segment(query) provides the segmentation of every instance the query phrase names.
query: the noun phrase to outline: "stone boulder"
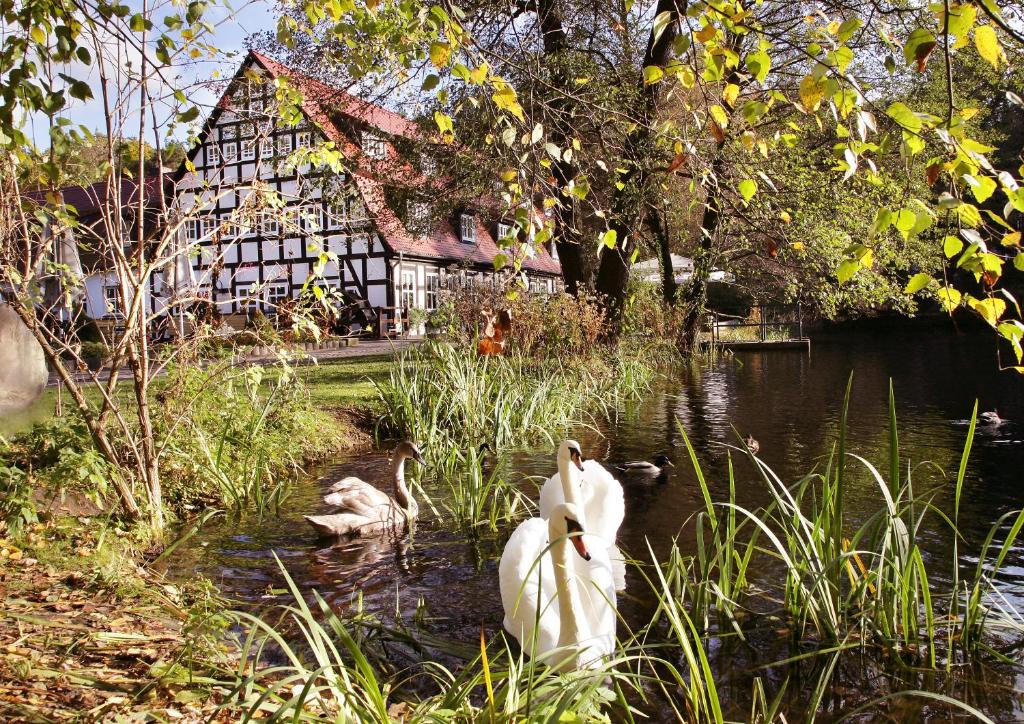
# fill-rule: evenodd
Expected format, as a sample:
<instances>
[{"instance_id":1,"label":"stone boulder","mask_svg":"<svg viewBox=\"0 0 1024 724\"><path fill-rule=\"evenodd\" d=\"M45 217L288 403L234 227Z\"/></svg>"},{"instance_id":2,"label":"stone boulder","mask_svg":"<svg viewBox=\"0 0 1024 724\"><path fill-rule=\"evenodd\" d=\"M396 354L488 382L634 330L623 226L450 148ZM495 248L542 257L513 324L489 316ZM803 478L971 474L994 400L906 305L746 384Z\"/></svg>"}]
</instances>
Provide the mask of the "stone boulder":
<instances>
[{"instance_id":1,"label":"stone boulder","mask_svg":"<svg viewBox=\"0 0 1024 724\"><path fill-rule=\"evenodd\" d=\"M7 306L0 302L0 415L16 412L30 406L41 394L45 388L48 378L48 370L42 348L18 316Z\"/></svg>"}]
</instances>

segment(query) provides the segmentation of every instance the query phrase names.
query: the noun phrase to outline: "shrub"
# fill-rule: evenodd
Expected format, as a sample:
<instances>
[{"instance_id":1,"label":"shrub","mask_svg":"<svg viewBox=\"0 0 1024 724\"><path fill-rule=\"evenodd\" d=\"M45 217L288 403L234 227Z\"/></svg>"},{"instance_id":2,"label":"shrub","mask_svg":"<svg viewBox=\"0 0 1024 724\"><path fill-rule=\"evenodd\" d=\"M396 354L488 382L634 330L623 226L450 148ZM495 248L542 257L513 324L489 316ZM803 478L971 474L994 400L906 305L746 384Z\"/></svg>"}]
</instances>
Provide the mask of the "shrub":
<instances>
[{"instance_id":1,"label":"shrub","mask_svg":"<svg viewBox=\"0 0 1024 724\"><path fill-rule=\"evenodd\" d=\"M456 346L469 347L482 331L485 313L505 309L511 310L512 336L507 349L535 358L586 356L599 347L606 323L604 312L594 299L583 295L576 297L563 293L548 295L521 292L511 296L500 290L486 285L471 285L462 289L441 291L437 309L428 318L428 326L446 336Z\"/></svg>"}]
</instances>

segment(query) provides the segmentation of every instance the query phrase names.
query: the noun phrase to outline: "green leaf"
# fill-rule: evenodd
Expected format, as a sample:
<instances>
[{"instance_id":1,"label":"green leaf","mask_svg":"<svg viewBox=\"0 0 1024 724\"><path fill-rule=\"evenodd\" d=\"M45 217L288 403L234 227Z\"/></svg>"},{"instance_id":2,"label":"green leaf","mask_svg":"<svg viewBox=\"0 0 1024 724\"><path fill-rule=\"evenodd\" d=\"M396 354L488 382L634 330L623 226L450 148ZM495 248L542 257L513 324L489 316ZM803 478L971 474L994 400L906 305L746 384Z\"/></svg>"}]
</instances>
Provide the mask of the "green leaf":
<instances>
[{"instance_id":1,"label":"green leaf","mask_svg":"<svg viewBox=\"0 0 1024 724\"><path fill-rule=\"evenodd\" d=\"M913 133L919 133L922 127L922 121L911 109L901 102L895 102L889 106L885 113L905 129Z\"/></svg>"},{"instance_id":2,"label":"green leaf","mask_svg":"<svg viewBox=\"0 0 1024 724\"><path fill-rule=\"evenodd\" d=\"M974 176L966 173L963 178L971 188L972 193L978 202L982 203L992 196L998 186L995 180L987 176Z\"/></svg>"},{"instance_id":3,"label":"green leaf","mask_svg":"<svg viewBox=\"0 0 1024 724\"><path fill-rule=\"evenodd\" d=\"M897 229L901 234L905 240L909 238L910 233L917 221L917 217L915 213L908 209L901 209L898 213L895 220L895 225Z\"/></svg>"},{"instance_id":4,"label":"green leaf","mask_svg":"<svg viewBox=\"0 0 1024 724\"><path fill-rule=\"evenodd\" d=\"M951 258L961 252L964 246L963 242L958 237L947 235L944 240L943 245L943 251L946 257L947 258Z\"/></svg>"},{"instance_id":5,"label":"green leaf","mask_svg":"<svg viewBox=\"0 0 1024 724\"><path fill-rule=\"evenodd\" d=\"M1024 252L1022 252L1017 254L1014 258L1013 265L1016 270L1024 272Z\"/></svg>"},{"instance_id":6,"label":"green leaf","mask_svg":"<svg viewBox=\"0 0 1024 724\"><path fill-rule=\"evenodd\" d=\"M842 284L850 280L861 268L861 264L859 260L855 259L847 259L842 262L838 268L837 275L839 283Z\"/></svg>"},{"instance_id":7,"label":"green leaf","mask_svg":"<svg viewBox=\"0 0 1024 724\"><path fill-rule=\"evenodd\" d=\"M925 70L929 57L937 44L935 36L929 31L923 28L918 28L913 31L904 47L904 55L907 63L910 64L916 61L917 69L922 72Z\"/></svg>"},{"instance_id":8,"label":"green leaf","mask_svg":"<svg viewBox=\"0 0 1024 724\"><path fill-rule=\"evenodd\" d=\"M643 79L645 85L650 85L656 83L662 79L665 75L664 70L662 67L655 65L645 66L643 70Z\"/></svg>"},{"instance_id":9,"label":"green leaf","mask_svg":"<svg viewBox=\"0 0 1024 724\"><path fill-rule=\"evenodd\" d=\"M448 115L436 110L434 114L434 120L439 130L442 134L449 133L453 133L453 121Z\"/></svg>"},{"instance_id":10,"label":"green leaf","mask_svg":"<svg viewBox=\"0 0 1024 724\"><path fill-rule=\"evenodd\" d=\"M429 92L438 86L439 82L439 77L435 74L429 74L424 80L420 90L424 91Z\"/></svg>"},{"instance_id":11,"label":"green leaf","mask_svg":"<svg viewBox=\"0 0 1024 724\"><path fill-rule=\"evenodd\" d=\"M968 3L956 5L951 4L949 10L949 32L958 37L966 37L974 26L977 16L977 9L973 4Z\"/></svg>"},{"instance_id":12,"label":"green leaf","mask_svg":"<svg viewBox=\"0 0 1024 724\"><path fill-rule=\"evenodd\" d=\"M998 69L1000 60L1003 55L1003 51L995 31L991 25L983 25L975 28L975 44L979 54L982 58L991 64L994 68Z\"/></svg>"},{"instance_id":13,"label":"green leaf","mask_svg":"<svg viewBox=\"0 0 1024 724\"><path fill-rule=\"evenodd\" d=\"M748 124L752 126L756 124L768 111L768 107L765 103L758 101L748 101L742 106L741 113Z\"/></svg>"},{"instance_id":14,"label":"green leaf","mask_svg":"<svg viewBox=\"0 0 1024 724\"><path fill-rule=\"evenodd\" d=\"M858 18L852 18L845 21L840 25L838 33L838 41L841 43L846 43L856 32L862 25L862 21Z\"/></svg>"},{"instance_id":15,"label":"green leaf","mask_svg":"<svg viewBox=\"0 0 1024 724\"><path fill-rule=\"evenodd\" d=\"M758 184L752 179L745 179L738 184L738 189L744 200L747 204L755 196L758 190Z\"/></svg>"},{"instance_id":16,"label":"green leaf","mask_svg":"<svg viewBox=\"0 0 1024 724\"><path fill-rule=\"evenodd\" d=\"M961 294L956 288L947 285L941 288L937 291L937 296L939 300L946 312L950 312L959 306L962 298Z\"/></svg>"},{"instance_id":17,"label":"green leaf","mask_svg":"<svg viewBox=\"0 0 1024 724\"><path fill-rule=\"evenodd\" d=\"M602 245L610 249L614 249L617 243L617 231L614 229L609 229L601 235L600 241Z\"/></svg>"},{"instance_id":18,"label":"green leaf","mask_svg":"<svg viewBox=\"0 0 1024 724\"><path fill-rule=\"evenodd\" d=\"M932 276L926 273L916 273L909 281L905 288L905 292L912 295L923 289L930 284L933 280Z\"/></svg>"},{"instance_id":19,"label":"green leaf","mask_svg":"<svg viewBox=\"0 0 1024 724\"><path fill-rule=\"evenodd\" d=\"M869 233L872 237L887 230L892 225L894 217L893 212L887 208L883 207L877 211Z\"/></svg>"},{"instance_id":20,"label":"green leaf","mask_svg":"<svg viewBox=\"0 0 1024 724\"><path fill-rule=\"evenodd\" d=\"M762 50L749 54L746 58L746 66L756 80L760 83L764 83L771 69L771 58L767 52Z\"/></svg>"},{"instance_id":21,"label":"green leaf","mask_svg":"<svg viewBox=\"0 0 1024 724\"><path fill-rule=\"evenodd\" d=\"M193 106L178 114L177 118L178 122L187 123L197 118L199 114L199 109L197 106Z\"/></svg>"},{"instance_id":22,"label":"green leaf","mask_svg":"<svg viewBox=\"0 0 1024 724\"><path fill-rule=\"evenodd\" d=\"M429 53L430 58L435 67L441 69L447 66L451 58L452 51L452 47L449 43L434 42L430 44Z\"/></svg>"}]
</instances>

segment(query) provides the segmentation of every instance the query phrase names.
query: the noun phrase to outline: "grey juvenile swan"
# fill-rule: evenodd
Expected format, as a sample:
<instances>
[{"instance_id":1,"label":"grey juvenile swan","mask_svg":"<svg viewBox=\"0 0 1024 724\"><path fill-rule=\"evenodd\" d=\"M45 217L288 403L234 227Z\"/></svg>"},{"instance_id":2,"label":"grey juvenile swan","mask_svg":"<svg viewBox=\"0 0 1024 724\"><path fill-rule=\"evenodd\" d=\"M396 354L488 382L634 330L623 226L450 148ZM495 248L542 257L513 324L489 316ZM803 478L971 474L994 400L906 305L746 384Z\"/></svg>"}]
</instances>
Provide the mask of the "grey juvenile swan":
<instances>
[{"instance_id":1,"label":"grey juvenile swan","mask_svg":"<svg viewBox=\"0 0 1024 724\"><path fill-rule=\"evenodd\" d=\"M305 516L306 521L322 536L373 536L385 534L403 534L418 514L418 506L407 488L404 477L405 460L410 458L425 466L423 455L414 443L404 440L396 446L391 461L391 469L393 480L393 497L357 477L347 477L333 484L324 498L324 503L338 508L339 512L330 514Z\"/></svg>"}]
</instances>

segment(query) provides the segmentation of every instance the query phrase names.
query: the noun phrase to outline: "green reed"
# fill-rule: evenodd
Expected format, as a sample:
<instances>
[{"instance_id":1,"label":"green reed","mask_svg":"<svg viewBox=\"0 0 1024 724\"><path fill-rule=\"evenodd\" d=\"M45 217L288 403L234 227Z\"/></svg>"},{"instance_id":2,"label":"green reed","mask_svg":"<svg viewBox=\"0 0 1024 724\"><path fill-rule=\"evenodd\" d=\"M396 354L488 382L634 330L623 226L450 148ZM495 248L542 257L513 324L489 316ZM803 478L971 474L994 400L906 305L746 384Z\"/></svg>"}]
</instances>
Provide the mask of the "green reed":
<instances>
[{"instance_id":1,"label":"green reed","mask_svg":"<svg viewBox=\"0 0 1024 724\"><path fill-rule=\"evenodd\" d=\"M556 359L537 360L514 354L498 357L479 357L473 350L462 350L446 344L428 344L405 353L394 365L389 377L376 386L383 413L378 428L387 434L407 436L425 442L428 449L466 448L488 442L497 449L526 442L552 442L571 426L591 424L597 416L606 416L626 399L637 397L648 389L654 372L639 356L600 357L571 363Z\"/></svg>"}]
</instances>

